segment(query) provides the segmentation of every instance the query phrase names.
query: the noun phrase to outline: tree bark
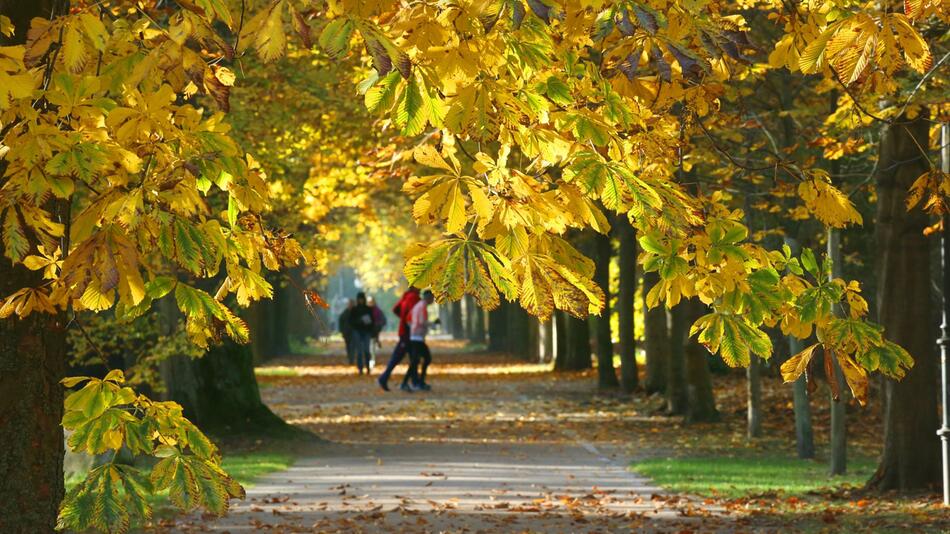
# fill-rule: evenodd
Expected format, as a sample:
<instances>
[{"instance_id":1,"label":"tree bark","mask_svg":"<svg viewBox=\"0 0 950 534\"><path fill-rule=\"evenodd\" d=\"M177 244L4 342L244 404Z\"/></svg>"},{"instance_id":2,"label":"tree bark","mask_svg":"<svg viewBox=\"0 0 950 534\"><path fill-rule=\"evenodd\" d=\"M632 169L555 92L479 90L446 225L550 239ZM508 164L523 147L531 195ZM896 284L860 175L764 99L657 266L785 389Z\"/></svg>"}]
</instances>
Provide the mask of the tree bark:
<instances>
[{"instance_id":1,"label":"tree bark","mask_svg":"<svg viewBox=\"0 0 950 534\"><path fill-rule=\"evenodd\" d=\"M192 359L182 356L176 356L169 359L167 393L170 399L180 403L183 407L185 416L208 433L220 436L230 436L235 434L289 437L308 435L306 431L293 427L272 412L262 401L254 373L252 353L249 347L226 340L221 345L211 348L202 358Z\"/></svg>"},{"instance_id":2,"label":"tree bark","mask_svg":"<svg viewBox=\"0 0 950 534\"><path fill-rule=\"evenodd\" d=\"M810 401L807 390L806 376L802 375L796 380L793 386L793 407L795 424L797 456L801 459L811 459L815 457L815 450ZM794 336L787 336L791 357L799 353L804 349L803 342ZM784 241L789 247L793 256L798 257L802 249L797 239L788 236Z\"/></svg>"},{"instance_id":3,"label":"tree bark","mask_svg":"<svg viewBox=\"0 0 950 534\"><path fill-rule=\"evenodd\" d=\"M830 400L830 458L829 473L833 476L846 474L847 468L847 410L848 388L839 364L835 357L831 366L834 376L828 377L829 381L834 380L839 394L836 400L832 392ZM840 232L835 229L829 229L827 243L828 255L832 262L832 271L830 275L832 279L841 277L841 260ZM840 307L835 307L836 314L841 315ZM830 357L829 352L825 351L824 358Z\"/></svg>"},{"instance_id":4,"label":"tree bark","mask_svg":"<svg viewBox=\"0 0 950 534\"><path fill-rule=\"evenodd\" d=\"M63 414L64 389L59 383L66 375L65 317L34 313L22 319L13 317L0 321L0 411L0 508L0 532L18 533L53 532L59 505L65 494L63 469L64 437L60 424ZM6 296L24 287L37 287L43 282L39 272L34 273L21 267L11 267L7 260L0 263L0 295Z\"/></svg>"},{"instance_id":5,"label":"tree bark","mask_svg":"<svg viewBox=\"0 0 950 534\"><path fill-rule=\"evenodd\" d=\"M532 316L525 311L522 310L526 318L526 327L524 339L526 346L524 351L526 361L537 362L540 358L540 324L536 317Z\"/></svg>"},{"instance_id":6,"label":"tree bark","mask_svg":"<svg viewBox=\"0 0 950 534\"><path fill-rule=\"evenodd\" d=\"M687 302L680 302L670 312L668 319L670 323L669 347L670 353L666 390L667 412L671 415L683 415L687 413L688 399L686 376L686 360L685 347L689 324Z\"/></svg>"},{"instance_id":7,"label":"tree bark","mask_svg":"<svg viewBox=\"0 0 950 534\"><path fill-rule=\"evenodd\" d=\"M684 325L686 346L684 351L685 355L687 394L687 405L685 417L687 422L710 422L719 420L719 414L716 408L708 361L708 350L688 335L688 328L703 314L705 306L695 298L685 302L686 308L684 315L688 318Z\"/></svg>"},{"instance_id":8,"label":"tree bark","mask_svg":"<svg viewBox=\"0 0 950 534\"><path fill-rule=\"evenodd\" d=\"M461 340L465 338L462 310L462 303L460 299L452 302L450 306L450 318L449 331L454 340Z\"/></svg>"},{"instance_id":9,"label":"tree bark","mask_svg":"<svg viewBox=\"0 0 950 534\"><path fill-rule=\"evenodd\" d=\"M475 304L474 299L471 295L467 294L463 297L462 304L463 302L464 334L465 339L472 341L474 336L474 310Z\"/></svg>"},{"instance_id":10,"label":"tree bark","mask_svg":"<svg viewBox=\"0 0 950 534\"><path fill-rule=\"evenodd\" d=\"M657 272L650 272L643 275L644 343L646 359L644 389L649 394L667 391L668 379L671 373L670 367L671 357L671 342L667 310L663 305L650 309L646 305L646 296L659 280Z\"/></svg>"},{"instance_id":11,"label":"tree bark","mask_svg":"<svg viewBox=\"0 0 950 534\"><path fill-rule=\"evenodd\" d=\"M251 345L240 345L227 338L220 345L212 347L201 358L193 358L183 355L175 355L163 361L160 368L161 376L166 389L164 398L181 404L186 417L205 431L215 436L248 435L263 435L284 438L311 435L305 431L289 425L276 415L262 402L254 371L254 359ZM166 332L171 334L178 324L179 312L175 303L169 299L163 299L158 302L158 309Z\"/></svg>"},{"instance_id":12,"label":"tree bark","mask_svg":"<svg viewBox=\"0 0 950 534\"><path fill-rule=\"evenodd\" d=\"M555 310L552 316L553 327L555 340L554 369L556 371L565 370L567 347L567 315L559 310Z\"/></svg>"},{"instance_id":13,"label":"tree bark","mask_svg":"<svg viewBox=\"0 0 950 534\"><path fill-rule=\"evenodd\" d=\"M556 311L555 315L557 322L556 328L558 337L555 364L555 371L573 371L589 369L592 367L592 362L590 346L590 333L588 321L584 319L579 319L561 311Z\"/></svg>"},{"instance_id":14,"label":"tree bark","mask_svg":"<svg viewBox=\"0 0 950 534\"><path fill-rule=\"evenodd\" d=\"M507 339L509 331L509 326L507 320L508 302L503 301L497 308L488 312L488 348L492 351L507 351Z\"/></svg>"},{"instance_id":15,"label":"tree bark","mask_svg":"<svg viewBox=\"0 0 950 534\"><path fill-rule=\"evenodd\" d=\"M617 388L619 384L613 362L613 347L610 320L611 315L610 268L610 263L612 255L612 248L609 235L597 234L594 239L595 253L595 266L594 281L603 290L605 297L605 304L600 316L595 318L597 359L598 363L598 387L606 389Z\"/></svg>"},{"instance_id":16,"label":"tree bark","mask_svg":"<svg viewBox=\"0 0 950 534\"><path fill-rule=\"evenodd\" d=\"M909 212L904 205L908 188L930 165L919 147L929 147L929 122L925 112L913 119L903 117L885 129L881 139L876 179L878 196L876 239L879 264L878 291L878 316L888 339L903 346L915 359L914 365L901 382L887 380L884 448L877 471L868 484L878 489L907 491L933 488L940 483L939 441L935 435L938 420L937 359L934 342L935 335L930 288L930 241L923 233L929 218L917 207Z\"/></svg>"},{"instance_id":17,"label":"tree bark","mask_svg":"<svg viewBox=\"0 0 950 534\"><path fill-rule=\"evenodd\" d=\"M533 361L537 359L537 330L532 328L532 324L536 322L517 302L505 303L506 331L505 350L510 353L522 359Z\"/></svg>"},{"instance_id":18,"label":"tree bark","mask_svg":"<svg viewBox=\"0 0 950 534\"><path fill-rule=\"evenodd\" d=\"M807 390L806 376L802 375L796 380L793 386L793 405L795 424L797 454L800 459L811 459L815 457L815 450L810 403ZM789 346L791 355L796 355L804 349L802 342L793 336L788 336Z\"/></svg>"},{"instance_id":19,"label":"tree bark","mask_svg":"<svg viewBox=\"0 0 950 534\"><path fill-rule=\"evenodd\" d=\"M617 216L616 227L619 245L618 254L619 279L617 300L618 314L618 335L621 366L621 376L620 383L623 390L628 393L635 391L639 385L638 367L636 357L635 322L635 298L637 283L637 249L636 232L625 215Z\"/></svg>"},{"instance_id":20,"label":"tree bark","mask_svg":"<svg viewBox=\"0 0 950 534\"><path fill-rule=\"evenodd\" d=\"M554 357L554 349L555 345L554 340L554 320L553 317L539 325L539 342L540 348L539 361L542 363L548 363L553 361Z\"/></svg>"},{"instance_id":21,"label":"tree bark","mask_svg":"<svg viewBox=\"0 0 950 534\"><path fill-rule=\"evenodd\" d=\"M290 324L288 320L292 297L292 289L278 277L272 281L274 289L274 298L270 301L273 312L270 316L270 344L269 349L270 357L287 356L290 352Z\"/></svg>"},{"instance_id":22,"label":"tree bark","mask_svg":"<svg viewBox=\"0 0 950 534\"><path fill-rule=\"evenodd\" d=\"M761 408L761 359L755 355L751 355L750 364L747 370L747 437L750 439L761 437L762 433Z\"/></svg>"},{"instance_id":23,"label":"tree bark","mask_svg":"<svg viewBox=\"0 0 950 534\"><path fill-rule=\"evenodd\" d=\"M476 303L473 298L472 302L473 318L472 317L473 323L471 341L475 343L485 343L486 339L485 314L484 309Z\"/></svg>"},{"instance_id":24,"label":"tree bark","mask_svg":"<svg viewBox=\"0 0 950 534\"><path fill-rule=\"evenodd\" d=\"M255 362L263 362L281 356L287 356L290 352L290 326L289 319L292 296L289 288L282 285L280 278L271 276L267 280L272 283L274 290L272 299L261 300L252 304L245 315L251 332L251 347Z\"/></svg>"},{"instance_id":25,"label":"tree bark","mask_svg":"<svg viewBox=\"0 0 950 534\"><path fill-rule=\"evenodd\" d=\"M64 389L59 382L66 374L65 318L62 314L52 315L34 313L22 319L11 317L0 321L0 458L0 532L15 534L29 534L54 531L59 506L65 494L63 469L64 439L61 423L63 412ZM24 1L18 0L0 0L0 13L9 17L15 26L15 34L10 40L0 35L0 45L23 44L31 18L38 16L48 17L53 8L64 11L68 3L49 0ZM0 299L24 287L38 287L43 283L41 272L30 271L3 258L0 262ZM51 206L55 215L65 215L61 205ZM4 163L0 162L0 178L4 171ZM0 258L4 255L0 241Z\"/></svg>"}]
</instances>

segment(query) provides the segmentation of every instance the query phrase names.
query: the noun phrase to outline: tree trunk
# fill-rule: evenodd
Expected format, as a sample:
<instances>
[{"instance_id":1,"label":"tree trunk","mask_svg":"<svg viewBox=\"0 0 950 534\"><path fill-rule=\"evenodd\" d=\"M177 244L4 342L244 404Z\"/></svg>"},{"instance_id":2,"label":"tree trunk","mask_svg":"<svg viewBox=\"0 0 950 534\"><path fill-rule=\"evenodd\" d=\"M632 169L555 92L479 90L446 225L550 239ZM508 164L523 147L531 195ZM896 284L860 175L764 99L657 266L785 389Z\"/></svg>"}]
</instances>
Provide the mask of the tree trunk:
<instances>
[{"instance_id":1,"label":"tree trunk","mask_svg":"<svg viewBox=\"0 0 950 534\"><path fill-rule=\"evenodd\" d=\"M276 277L268 277L274 288L273 298L254 302L249 308L245 314L251 333L251 347L255 362L263 362L281 356L287 356L290 352L289 334L290 336L289 312L291 296L289 288L281 285L281 281Z\"/></svg>"},{"instance_id":2,"label":"tree trunk","mask_svg":"<svg viewBox=\"0 0 950 534\"><path fill-rule=\"evenodd\" d=\"M671 310L668 318L670 325L669 346L670 354L666 390L667 412L671 415L683 415L687 413L688 399L686 376L686 362L685 347L689 326L689 320L686 302L680 302Z\"/></svg>"},{"instance_id":3,"label":"tree trunk","mask_svg":"<svg viewBox=\"0 0 950 534\"><path fill-rule=\"evenodd\" d=\"M935 336L930 289L930 241L922 233L929 219L918 207L911 211L906 210L905 199L908 188L930 165L919 147L929 147L929 124L926 113L911 120L904 117L885 129L880 144L879 171L876 177L878 197L877 226L877 256L879 260L878 297L878 314L888 339L903 346L916 361L902 381L888 381L886 388L885 435L883 452L877 471L868 484L878 489L907 491L934 488L941 480L939 444L934 432L938 425L937 360L934 343Z\"/></svg>"},{"instance_id":4,"label":"tree trunk","mask_svg":"<svg viewBox=\"0 0 950 534\"><path fill-rule=\"evenodd\" d=\"M848 388L837 359L833 359L831 367L835 376L827 377L829 381L834 380L839 394L836 400L832 392L830 402L831 417L830 428L830 462L829 471L832 476L845 474L847 470L847 428L846 424L847 410ZM829 229L827 243L828 255L833 263L831 278L841 278L841 261L840 231L833 229ZM840 315L840 307L836 307L835 312ZM828 359L829 355L826 351L824 356Z\"/></svg>"},{"instance_id":5,"label":"tree trunk","mask_svg":"<svg viewBox=\"0 0 950 534\"><path fill-rule=\"evenodd\" d=\"M488 312L488 348L492 351L507 351L507 339L509 330L508 323L507 314L509 303L504 300L497 308Z\"/></svg>"},{"instance_id":6,"label":"tree trunk","mask_svg":"<svg viewBox=\"0 0 950 534\"><path fill-rule=\"evenodd\" d=\"M684 325L686 344L684 352L685 356L687 392L687 405L685 417L687 422L710 422L719 420L719 414L716 408L708 361L708 350L688 335L689 326L704 313L705 306L695 298L685 302L686 308L684 315L689 318Z\"/></svg>"},{"instance_id":7,"label":"tree trunk","mask_svg":"<svg viewBox=\"0 0 950 534\"><path fill-rule=\"evenodd\" d=\"M460 340L464 339L464 329L462 311L462 305L461 300L451 302L450 307L450 311L449 318L450 322L449 327L449 332L455 340Z\"/></svg>"},{"instance_id":8,"label":"tree trunk","mask_svg":"<svg viewBox=\"0 0 950 534\"><path fill-rule=\"evenodd\" d=\"M592 362L590 346L590 333L588 321L584 319L579 319L561 311L556 311L555 316L558 322L556 326L558 339L557 343L558 347L556 352L555 371L573 371L589 369L592 367Z\"/></svg>"},{"instance_id":9,"label":"tree trunk","mask_svg":"<svg viewBox=\"0 0 950 534\"><path fill-rule=\"evenodd\" d=\"M619 280L617 300L618 314L618 335L621 366L621 377L620 381L623 391L630 393L636 390L639 384L638 368L636 358L635 323L635 298L637 282L637 244L635 230L625 215L617 216L616 228L619 243L618 256Z\"/></svg>"},{"instance_id":10,"label":"tree trunk","mask_svg":"<svg viewBox=\"0 0 950 534\"><path fill-rule=\"evenodd\" d=\"M59 383L66 373L65 316L34 313L23 319L12 317L0 321L0 448L0 532L15 534L29 534L54 531L59 506L65 494L63 469L64 439L61 423L63 412L64 389ZM23 44L30 19L36 16L48 17L54 5L62 8L67 4L48 0L26 2L19 0L0 0L0 13L9 17L15 26L13 39L0 38L0 45ZM37 287L43 283L40 271L30 271L3 258L0 262L0 299L24 287ZM56 206L48 206L54 208L54 216L64 211ZM4 170L4 163L0 162L0 177ZM0 241L0 257L4 254Z\"/></svg>"},{"instance_id":11,"label":"tree trunk","mask_svg":"<svg viewBox=\"0 0 950 534\"><path fill-rule=\"evenodd\" d=\"M598 234L594 237L595 253L595 265L594 282L603 290L605 297L605 304L600 316L595 318L597 359L598 363L598 387L608 389L617 388L619 384L613 362L613 347L610 320L611 315L610 268L610 263L612 255L612 248L609 235Z\"/></svg>"},{"instance_id":12,"label":"tree trunk","mask_svg":"<svg viewBox=\"0 0 950 534\"><path fill-rule=\"evenodd\" d=\"M747 370L747 437L750 439L761 437L762 433L761 408L761 359L755 355L751 355L750 364Z\"/></svg>"},{"instance_id":13,"label":"tree trunk","mask_svg":"<svg viewBox=\"0 0 950 534\"><path fill-rule=\"evenodd\" d=\"M811 459L815 457L815 447L810 404L807 389L806 377L802 375L795 382L793 388L793 405L795 424L797 454L800 459ZM791 355L796 355L804 349L802 342L793 336L788 336L789 346Z\"/></svg>"},{"instance_id":14,"label":"tree trunk","mask_svg":"<svg viewBox=\"0 0 950 534\"><path fill-rule=\"evenodd\" d=\"M228 436L236 434L290 437L310 434L284 422L262 402L254 371L253 353L250 345L239 345L227 338L221 344L210 349L199 359L177 354L161 362L160 373L166 389L164 398L181 404L186 417L208 433L219 436ZM158 309L161 314L163 327L168 334L178 325L179 312L175 303L170 299L163 299L158 302Z\"/></svg>"},{"instance_id":15,"label":"tree trunk","mask_svg":"<svg viewBox=\"0 0 950 534\"><path fill-rule=\"evenodd\" d=\"M12 317L0 321L0 413L0 488L0 532L20 533L53 532L59 505L64 496L64 436L60 424L63 414L64 389L59 383L66 375L66 356L64 316L34 313L23 319ZM10 261L0 261L0 295L6 296L24 287L37 287L43 282L39 272L32 272L20 267L11 267Z\"/></svg>"},{"instance_id":16,"label":"tree trunk","mask_svg":"<svg viewBox=\"0 0 950 534\"><path fill-rule=\"evenodd\" d=\"M467 340L472 341L474 336L474 308L475 306L474 299L471 295L467 294L462 298L463 310L464 336Z\"/></svg>"},{"instance_id":17,"label":"tree trunk","mask_svg":"<svg viewBox=\"0 0 950 534\"><path fill-rule=\"evenodd\" d=\"M555 372L565 370L567 349L567 315L559 310L555 310L552 316L553 327L555 340L554 367Z\"/></svg>"},{"instance_id":18,"label":"tree trunk","mask_svg":"<svg viewBox=\"0 0 950 534\"><path fill-rule=\"evenodd\" d=\"M525 341L526 345L525 352L525 359L531 362L537 362L540 358L541 351L540 346L540 324L536 317L532 316L525 311L526 321Z\"/></svg>"},{"instance_id":19,"label":"tree trunk","mask_svg":"<svg viewBox=\"0 0 950 534\"><path fill-rule=\"evenodd\" d=\"M287 271L286 276L294 283L287 286L284 290L287 318L288 338L301 342L310 337L317 337L321 334L316 326L320 320L313 316L320 308L315 306L312 313L301 290L306 289L316 289L319 279L315 276L305 277L303 267L298 266ZM290 348L288 339L288 350Z\"/></svg>"},{"instance_id":20,"label":"tree trunk","mask_svg":"<svg viewBox=\"0 0 950 534\"><path fill-rule=\"evenodd\" d=\"M270 316L270 336L269 357L287 356L290 352L290 325L288 320L291 303L291 288L276 277L272 282L274 289L274 298L270 301L273 312Z\"/></svg>"},{"instance_id":21,"label":"tree trunk","mask_svg":"<svg viewBox=\"0 0 950 534\"><path fill-rule=\"evenodd\" d=\"M663 305L650 309L646 305L645 300L646 296L659 280L657 272L650 272L643 275L644 343L646 359L644 389L649 394L668 391L668 378L671 374L670 366L671 360L671 342L667 310Z\"/></svg>"},{"instance_id":22,"label":"tree trunk","mask_svg":"<svg viewBox=\"0 0 950 534\"><path fill-rule=\"evenodd\" d=\"M269 332L267 325L267 301L258 301L251 304L242 315L249 327L251 348L254 361L258 363L262 363L269 359L268 350L269 339L267 339Z\"/></svg>"},{"instance_id":23,"label":"tree trunk","mask_svg":"<svg viewBox=\"0 0 950 534\"><path fill-rule=\"evenodd\" d=\"M532 328L532 324L536 324L535 319L517 303L505 303L506 331L505 350L510 353L522 359L534 362L537 358L537 330Z\"/></svg>"},{"instance_id":24,"label":"tree trunk","mask_svg":"<svg viewBox=\"0 0 950 534\"><path fill-rule=\"evenodd\" d=\"M476 303L473 298L472 302L473 316L473 327L471 341L475 343L485 343L486 339L485 314L483 308Z\"/></svg>"},{"instance_id":25,"label":"tree trunk","mask_svg":"<svg viewBox=\"0 0 950 534\"><path fill-rule=\"evenodd\" d=\"M548 363L553 361L554 357L554 321L553 317L539 325L539 343L540 347L539 362L542 363Z\"/></svg>"},{"instance_id":26,"label":"tree trunk","mask_svg":"<svg viewBox=\"0 0 950 534\"><path fill-rule=\"evenodd\" d=\"M292 437L307 433L288 424L270 410L262 401L254 373L252 355L249 347L226 340L220 345L212 348L202 357L195 359L179 356L169 358L167 393L170 399L180 403L186 416L203 430L218 436L230 436L235 434Z\"/></svg>"},{"instance_id":27,"label":"tree trunk","mask_svg":"<svg viewBox=\"0 0 950 534\"><path fill-rule=\"evenodd\" d=\"M795 425L797 454L800 459L811 459L815 457L815 449L810 402L807 390L806 376L802 375L796 380L793 386L793 406ZM790 357L800 353L804 348L802 341L794 336L788 336ZM788 236L784 241L789 247L793 256L799 256L801 248L797 239Z\"/></svg>"}]
</instances>

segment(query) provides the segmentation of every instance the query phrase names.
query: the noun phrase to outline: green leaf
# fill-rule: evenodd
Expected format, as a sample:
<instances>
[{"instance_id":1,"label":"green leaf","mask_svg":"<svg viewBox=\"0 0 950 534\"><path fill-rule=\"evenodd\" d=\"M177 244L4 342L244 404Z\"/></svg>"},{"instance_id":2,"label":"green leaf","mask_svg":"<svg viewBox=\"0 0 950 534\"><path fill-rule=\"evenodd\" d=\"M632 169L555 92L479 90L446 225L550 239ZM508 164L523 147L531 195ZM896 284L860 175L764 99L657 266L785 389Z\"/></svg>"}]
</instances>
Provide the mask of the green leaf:
<instances>
[{"instance_id":1,"label":"green leaf","mask_svg":"<svg viewBox=\"0 0 950 534\"><path fill-rule=\"evenodd\" d=\"M642 249L648 252L662 256L669 256L672 252L671 248L661 243L657 236L651 233L648 233L641 236L638 240Z\"/></svg>"},{"instance_id":2,"label":"green leaf","mask_svg":"<svg viewBox=\"0 0 950 534\"><path fill-rule=\"evenodd\" d=\"M737 316L713 312L698 319L692 326L690 330L690 335L698 335L698 341L704 345L712 353L719 353L727 365L734 367L747 367L750 363L750 354L754 353L764 358L768 358L772 351L771 341L767 334L756 328Z\"/></svg>"},{"instance_id":3,"label":"green leaf","mask_svg":"<svg viewBox=\"0 0 950 534\"><path fill-rule=\"evenodd\" d=\"M407 81L405 89L402 93L395 109L395 113L394 122L401 127L403 135L418 135L424 130L427 120L426 110L423 104L423 100L420 88L414 76Z\"/></svg>"},{"instance_id":4,"label":"green leaf","mask_svg":"<svg viewBox=\"0 0 950 534\"><path fill-rule=\"evenodd\" d=\"M816 258L813 252L809 247L802 250L801 259L802 266L817 279L820 279L820 275Z\"/></svg>"},{"instance_id":5,"label":"green leaf","mask_svg":"<svg viewBox=\"0 0 950 534\"><path fill-rule=\"evenodd\" d=\"M550 76L545 83L545 92L550 100L557 105L564 107L570 107L573 103L570 87L558 78L554 76Z\"/></svg>"},{"instance_id":6,"label":"green leaf","mask_svg":"<svg viewBox=\"0 0 950 534\"><path fill-rule=\"evenodd\" d=\"M170 276L157 276L146 284L146 293L149 298L157 300L164 297L176 287L177 281L176 279Z\"/></svg>"},{"instance_id":7,"label":"green leaf","mask_svg":"<svg viewBox=\"0 0 950 534\"><path fill-rule=\"evenodd\" d=\"M16 210L13 208L8 208L3 223L2 233L3 235L4 255L14 262L20 262L29 250L29 243L27 239L23 228L19 220Z\"/></svg>"},{"instance_id":8,"label":"green leaf","mask_svg":"<svg viewBox=\"0 0 950 534\"><path fill-rule=\"evenodd\" d=\"M396 71L392 71L381 79L374 85L365 92L364 103L370 113L377 113L392 106L399 84L400 74Z\"/></svg>"},{"instance_id":9,"label":"green leaf","mask_svg":"<svg viewBox=\"0 0 950 534\"><path fill-rule=\"evenodd\" d=\"M114 396L113 391L109 388L104 386L102 382L98 380L93 380L80 390L72 393L67 396L64 403L65 409L69 411L77 411L81 412L88 418L96 417L108 409Z\"/></svg>"},{"instance_id":10,"label":"green leaf","mask_svg":"<svg viewBox=\"0 0 950 534\"><path fill-rule=\"evenodd\" d=\"M332 57L338 57L342 55L347 51L352 34L355 28L354 22L347 18L341 17L330 21L324 28L318 40L319 45Z\"/></svg>"},{"instance_id":11,"label":"green leaf","mask_svg":"<svg viewBox=\"0 0 950 534\"><path fill-rule=\"evenodd\" d=\"M914 360L906 350L898 344L885 340L882 344L873 347L863 353L859 352L856 359L859 364L869 371L879 370L882 374L898 380L902 379L906 373L914 364Z\"/></svg>"},{"instance_id":12,"label":"green leaf","mask_svg":"<svg viewBox=\"0 0 950 534\"><path fill-rule=\"evenodd\" d=\"M82 382L93 379L92 377L84 376L75 376L71 377L67 377L59 382L66 388L71 388L77 385Z\"/></svg>"},{"instance_id":13,"label":"green leaf","mask_svg":"<svg viewBox=\"0 0 950 534\"><path fill-rule=\"evenodd\" d=\"M445 259L452 248L452 243L446 239L431 244L420 253L409 258L405 263L404 273L409 284L418 287L428 287L434 284L444 270Z\"/></svg>"}]
</instances>

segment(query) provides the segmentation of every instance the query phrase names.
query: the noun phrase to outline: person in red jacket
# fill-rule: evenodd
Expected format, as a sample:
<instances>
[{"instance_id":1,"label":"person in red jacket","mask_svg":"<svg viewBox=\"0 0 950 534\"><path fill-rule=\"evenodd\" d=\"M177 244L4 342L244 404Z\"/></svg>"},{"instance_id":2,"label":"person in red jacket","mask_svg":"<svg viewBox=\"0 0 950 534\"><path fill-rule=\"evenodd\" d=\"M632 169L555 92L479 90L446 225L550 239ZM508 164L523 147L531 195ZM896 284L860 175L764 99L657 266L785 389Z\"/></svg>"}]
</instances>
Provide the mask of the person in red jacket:
<instances>
[{"instance_id":1,"label":"person in red jacket","mask_svg":"<svg viewBox=\"0 0 950 534\"><path fill-rule=\"evenodd\" d=\"M410 335L409 324L413 307L421 300L419 289L414 287L410 286L393 308L392 312L399 318L398 330L399 340L383 373L378 377L377 382L383 390L389 391L388 381L395 367L400 364L408 353L410 344ZM405 380L401 388L405 391L411 391Z\"/></svg>"}]
</instances>

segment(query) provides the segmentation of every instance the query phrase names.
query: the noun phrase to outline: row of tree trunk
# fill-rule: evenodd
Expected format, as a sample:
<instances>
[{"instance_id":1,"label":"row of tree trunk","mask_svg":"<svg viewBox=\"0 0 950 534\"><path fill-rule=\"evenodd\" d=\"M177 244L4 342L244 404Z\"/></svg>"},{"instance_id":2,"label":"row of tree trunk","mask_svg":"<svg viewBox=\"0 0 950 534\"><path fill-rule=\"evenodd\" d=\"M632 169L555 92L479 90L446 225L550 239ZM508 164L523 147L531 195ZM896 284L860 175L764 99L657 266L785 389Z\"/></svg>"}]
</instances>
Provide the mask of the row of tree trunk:
<instances>
[{"instance_id":1,"label":"row of tree trunk","mask_svg":"<svg viewBox=\"0 0 950 534\"><path fill-rule=\"evenodd\" d=\"M719 420L710 372L708 350L687 336L689 327L705 310L699 302L683 302L669 311L662 307L648 309L644 303L644 327L645 371L642 383L636 358L635 315L638 275L636 265L637 243L635 230L624 217L616 217L612 235L574 236L575 243L595 259L594 281L605 291L606 306L599 317L580 319L560 311L554 313L553 320L541 325L514 303L506 303L489 313L488 346L490 350L507 351L533 361L553 353L555 371L578 371L592 368L596 356L598 385L603 390L620 389L628 394L643 388L648 394L661 393L665 396L667 412L695 422ZM610 266L616 251L619 273L616 306L618 326L615 336L611 325ZM643 298L658 281L657 273L644 273ZM614 363L615 351L620 355L619 378ZM615 252L612 237L618 245ZM615 348L614 336L619 342Z\"/></svg>"},{"instance_id":2,"label":"row of tree trunk","mask_svg":"<svg viewBox=\"0 0 950 534\"><path fill-rule=\"evenodd\" d=\"M868 254L877 259L877 314L888 338L909 350L916 362L903 381L884 380L884 446L879 468L868 484L882 490L909 490L934 488L940 483L938 427L938 376L935 344L936 334L931 275L931 240L924 232L930 221L922 209L906 210L906 196L911 184L931 166L921 148L929 145L929 121L924 114L912 119L903 118L885 128L880 145L880 154L875 177L878 194L875 234L876 249ZM596 348L599 387L608 389L620 386L627 392L640 388L648 394L663 393L668 414L683 415L687 421L713 421L718 419L706 349L688 338L689 327L705 310L697 301L682 302L671 310L644 307L643 341L646 363L641 385L636 362L633 314L637 280L635 261L636 243L634 229L623 219L616 220L613 233L618 245L619 283L616 297L619 328L620 379L614 368L609 303L600 317L586 321L556 311L553 324L542 325L539 338L535 321L526 321L525 314L509 305L489 314L489 347L524 354L529 360L547 351L535 348L546 332L553 332L555 371L589 370L593 363L591 345ZM847 448L846 416L847 388L840 375L825 378L837 381L843 398L830 400L832 424L829 463L831 475L846 472ZM807 386L803 377L792 386L797 455L801 458L815 458L815 448ZM761 377L764 363L755 357L748 371L748 434L751 439L762 434ZM587 248L596 261L595 281L603 288L610 288L609 269L613 249L610 236L595 236ZM828 232L828 252L836 261L833 276L841 277L842 256L839 232ZM643 273L643 296L659 281L656 273ZM806 346L802 341L788 337L789 356L799 352ZM787 241L796 253L801 248L792 237Z\"/></svg>"}]
</instances>

